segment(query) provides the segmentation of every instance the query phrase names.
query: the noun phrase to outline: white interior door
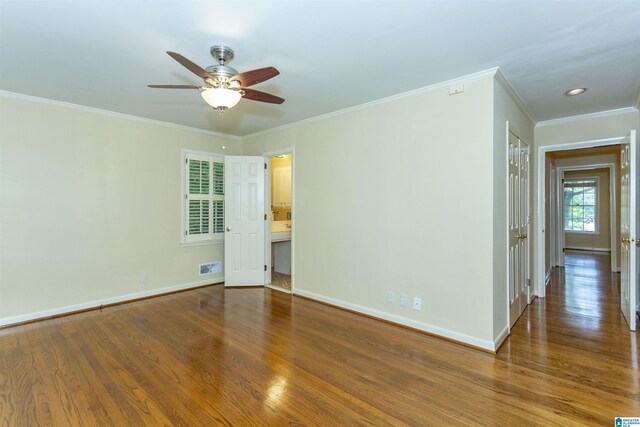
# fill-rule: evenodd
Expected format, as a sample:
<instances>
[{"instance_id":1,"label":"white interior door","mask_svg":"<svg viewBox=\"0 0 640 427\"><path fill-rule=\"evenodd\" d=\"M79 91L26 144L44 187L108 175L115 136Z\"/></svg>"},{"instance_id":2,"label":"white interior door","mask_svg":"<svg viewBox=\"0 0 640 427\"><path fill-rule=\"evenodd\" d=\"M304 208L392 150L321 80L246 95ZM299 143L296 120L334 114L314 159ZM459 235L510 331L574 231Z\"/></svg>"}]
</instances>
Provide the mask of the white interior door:
<instances>
[{"instance_id":1,"label":"white interior door","mask_svg":"<svg viewBox=\"0 0 640 427\"><path fill-rule=\"evenodd\" d=\"M509 271L508 275L510 326L514 325L528 304L529 252L528 239L530 215L529 208L529 146L509 131L508 142L508 220L509 242L508 255Z\"/></svg>"},{"instance_id":2,"label":"white interior door","mask_svg":"<svg viewBox=\"0 0 640 427\"><path fill-rule=\"evenodd\" d=\"M225 237L224 241L225 265L225 286L247 286L264 285L265 251L265 238L264 225L265 219L264 158L256 156L225 156L224 167L225 203L224 207L225 215Z\"/></svg>"},{"instance_id":3,"label":"white interior door","mask_svg":"<svg viewBox=\"0 0 640 427\"><path fill-rule=\"evenodd\" d=\"M622 313L631 330L636 331L636 299L638 276L638 264L636 243L637 237L637 157L636 137L635 131L631 131L621 144L621 194L620 198L621 208L621 222L620 226L621 236L621 289L620 293Z\"/></svg>"}]
</instances>

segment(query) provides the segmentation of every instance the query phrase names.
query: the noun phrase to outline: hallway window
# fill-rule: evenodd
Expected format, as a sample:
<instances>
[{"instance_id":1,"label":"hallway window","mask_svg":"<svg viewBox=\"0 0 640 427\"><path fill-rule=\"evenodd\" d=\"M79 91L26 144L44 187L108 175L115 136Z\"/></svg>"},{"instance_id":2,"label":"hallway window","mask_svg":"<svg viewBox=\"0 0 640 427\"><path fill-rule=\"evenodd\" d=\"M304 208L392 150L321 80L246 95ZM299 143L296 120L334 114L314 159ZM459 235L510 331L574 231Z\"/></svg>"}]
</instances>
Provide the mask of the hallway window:
<instances>
[{"instance_id":1,"label":"hallway window","mask_svg":"<svg viewBox=\"0 0 640 427\"><path fill-rule=\"evenodd\" d=\"M576 232L597 233L597 178L593 178L567 179L564 182L564 230L568 232Z\"/></svg>"}]
</instances>

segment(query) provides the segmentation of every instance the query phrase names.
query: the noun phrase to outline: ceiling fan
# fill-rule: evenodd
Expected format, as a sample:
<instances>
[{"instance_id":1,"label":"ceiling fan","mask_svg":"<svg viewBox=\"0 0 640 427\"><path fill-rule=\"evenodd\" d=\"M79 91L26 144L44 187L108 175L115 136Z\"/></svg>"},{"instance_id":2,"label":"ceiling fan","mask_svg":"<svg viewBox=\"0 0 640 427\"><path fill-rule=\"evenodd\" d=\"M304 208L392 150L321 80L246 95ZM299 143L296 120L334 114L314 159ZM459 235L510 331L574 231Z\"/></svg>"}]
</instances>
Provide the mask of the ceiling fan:
<instances>
[{"instance_id":1,"label":"ceiling fan","mask_svg":"<svg viewBox=\"0 0 640 427\"><path fill-rule=\"evenodd\" d=\"M234 51L227 46L215 45L210 48L211 55L217 60L219 65L212 65L204 69L178 53L169 51L166 53L190 71L202 78L204 82L203 86L191 85L147 85L151 88L176 89L196 89L200 91L204 100L215 109L223 111L236 105L242 98L281 105L285 99L267 93L251 89L249 87L270 79L278 75L279 71L273 67L267 67L241 73L226 65L234 58Z\"/></svg>"}]
</instances>

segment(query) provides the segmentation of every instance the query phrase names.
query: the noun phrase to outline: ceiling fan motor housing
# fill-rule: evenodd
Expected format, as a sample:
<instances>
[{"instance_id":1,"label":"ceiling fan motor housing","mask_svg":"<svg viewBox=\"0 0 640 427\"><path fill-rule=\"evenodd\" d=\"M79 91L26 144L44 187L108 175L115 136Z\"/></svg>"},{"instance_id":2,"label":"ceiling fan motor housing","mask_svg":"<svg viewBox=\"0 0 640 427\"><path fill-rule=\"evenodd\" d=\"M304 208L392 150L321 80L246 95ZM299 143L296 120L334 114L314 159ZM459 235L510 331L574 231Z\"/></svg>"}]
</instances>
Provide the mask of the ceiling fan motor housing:
<instances>
[{"instance_id":1,"label":"ceiling fan motor housing","mask_svg":"<svg viewBox=\"0 0 640 427\"><path fill-rule=\"evenodd\" d=\"M226 46L220 45L215 45L210 47L210 53L221 65L225 65L225 63L232 61L234 57L234 51L230 48Z\"/></svg>"},{"instance_id":2,"label":"ceiling fan motor housing","mask_svg":"<svg viewBox=\"0 0 640 427\"><path fill-rule=\"evenodd\" d=\"M209 73L216 76L221 77L225 77L230 78L238 74L238 71L230 67L223 65L213 65L205 68L205 70Z\"/></svg>"}]
</instances>

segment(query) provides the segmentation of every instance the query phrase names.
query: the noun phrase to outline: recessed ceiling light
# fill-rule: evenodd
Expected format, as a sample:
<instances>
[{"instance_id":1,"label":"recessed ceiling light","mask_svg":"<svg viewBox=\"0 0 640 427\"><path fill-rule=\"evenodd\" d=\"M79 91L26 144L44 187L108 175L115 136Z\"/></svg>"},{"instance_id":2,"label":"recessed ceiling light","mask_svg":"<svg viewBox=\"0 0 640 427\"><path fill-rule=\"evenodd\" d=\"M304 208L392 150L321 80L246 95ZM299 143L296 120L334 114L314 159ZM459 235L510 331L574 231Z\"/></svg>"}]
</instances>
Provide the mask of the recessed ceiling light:
<instances>
[{"instance_id":1,"label":"recessed ceiling light","mask_svg":"<svg viewBox=\"0 0 640 427\"><path fill-rule=\"evenodd\" d=\"M587 88L577 88L566 91L564 94L566 96L574 96L582 94L586 92L587 90Z\"/></svg>"}]
</instances>

